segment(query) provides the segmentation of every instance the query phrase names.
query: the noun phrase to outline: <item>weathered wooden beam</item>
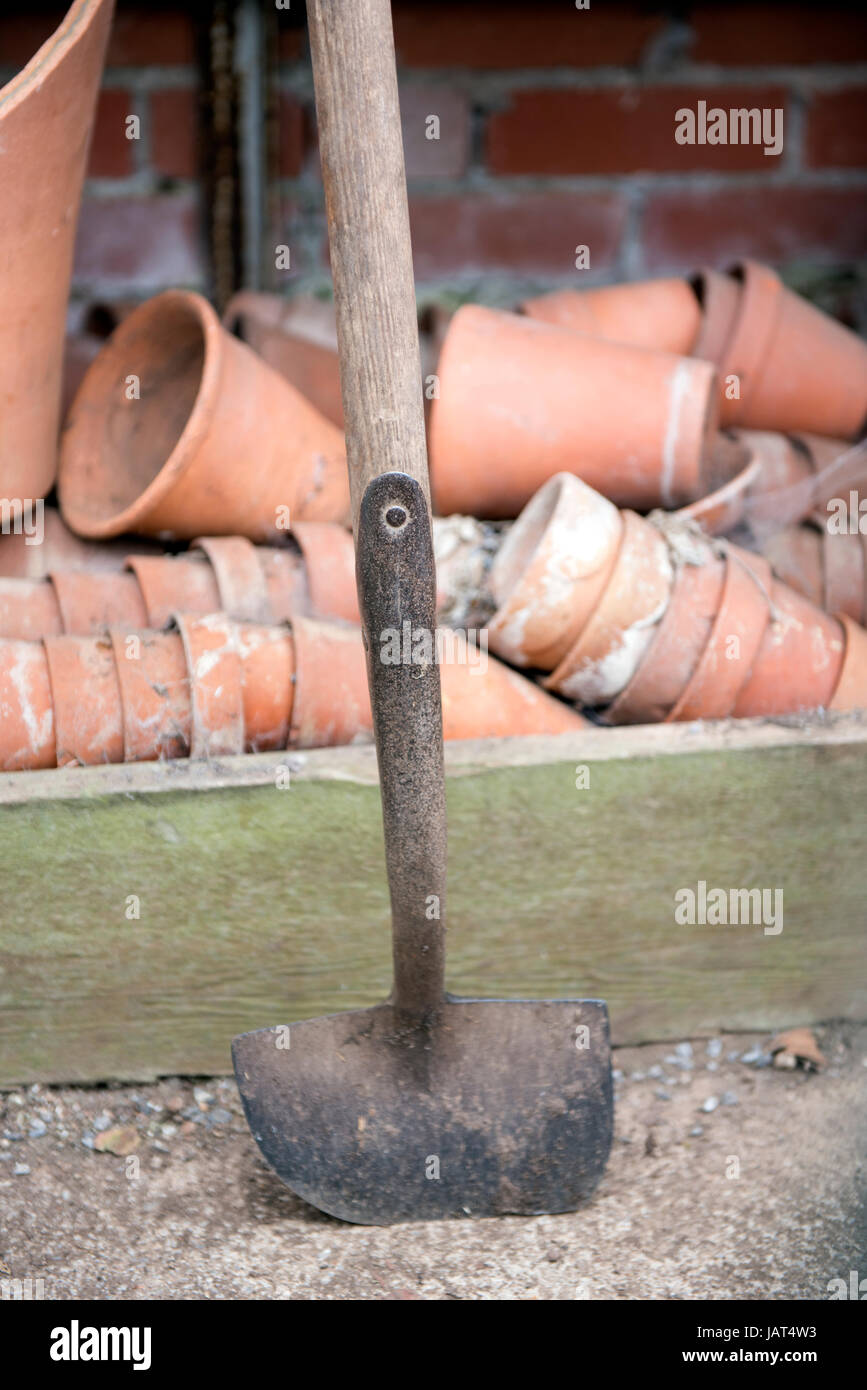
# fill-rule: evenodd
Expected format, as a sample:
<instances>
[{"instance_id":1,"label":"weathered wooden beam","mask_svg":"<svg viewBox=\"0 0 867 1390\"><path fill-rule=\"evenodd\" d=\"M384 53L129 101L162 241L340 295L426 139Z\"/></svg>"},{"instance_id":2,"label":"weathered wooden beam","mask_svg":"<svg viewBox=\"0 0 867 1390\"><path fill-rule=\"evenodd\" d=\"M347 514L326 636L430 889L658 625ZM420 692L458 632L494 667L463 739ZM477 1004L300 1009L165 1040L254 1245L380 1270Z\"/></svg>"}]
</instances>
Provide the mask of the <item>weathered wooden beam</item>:
<instances>
[{"instance_id":1,"label":"weathered wooden beam","mask_svg":"<svg viewBox=\"0 0 867 1390\"><path fill-rule=\"evenodd\" d=\"M787 723L751 722L617 730L447 746L450 842L449 985L457 993L512 996L598 995L608 999L615 1040L620 1043L867 1015L867 857L863 849L867 796L867 718L840 716ZM230 1037L253 1026L370 1004L386 994L390 978L390 951L379 801L372 747L228 759L216 765L181 763L62 770L0 776L0 1084L228 1072ZM681 926L674 921L675 892L703 880L711 887L783 889L783 931L767 936L761 926Z\"/></svg>"}]
</instances>

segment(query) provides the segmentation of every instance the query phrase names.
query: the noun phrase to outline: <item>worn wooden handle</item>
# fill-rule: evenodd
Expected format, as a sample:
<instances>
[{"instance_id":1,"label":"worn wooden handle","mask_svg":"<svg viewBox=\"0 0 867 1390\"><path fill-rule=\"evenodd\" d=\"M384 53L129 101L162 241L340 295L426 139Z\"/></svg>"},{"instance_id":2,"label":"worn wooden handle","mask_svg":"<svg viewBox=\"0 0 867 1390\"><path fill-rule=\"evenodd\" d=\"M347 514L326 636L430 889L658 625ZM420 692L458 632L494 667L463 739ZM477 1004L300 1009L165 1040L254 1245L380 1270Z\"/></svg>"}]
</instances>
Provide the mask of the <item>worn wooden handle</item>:
<instances>
[{"instance_id":1,"label":"worn wooden handle","mask_svg":"<svg viewBox=\"0 0 867 1390\"><path fill-rule=\"evenodd\" d=\"M354 530L366 485L383 472L401 471L418 480L430 502L414 281L390 0L308 0L307 8L332 271L336 304L339 356Z\"/></svg>"}]
</instances>

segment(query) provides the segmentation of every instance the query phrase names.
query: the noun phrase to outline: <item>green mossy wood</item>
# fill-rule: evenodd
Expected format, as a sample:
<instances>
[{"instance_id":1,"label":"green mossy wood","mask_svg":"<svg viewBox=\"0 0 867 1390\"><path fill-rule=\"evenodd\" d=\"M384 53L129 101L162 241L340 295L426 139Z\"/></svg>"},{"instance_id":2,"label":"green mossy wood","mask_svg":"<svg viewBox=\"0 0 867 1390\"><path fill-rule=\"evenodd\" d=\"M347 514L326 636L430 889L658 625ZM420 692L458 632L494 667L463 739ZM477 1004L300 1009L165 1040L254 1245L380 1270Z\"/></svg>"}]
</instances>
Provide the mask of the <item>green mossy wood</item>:
<instances>
[{"instance_id":1,"label":"green mossy wood","mask_svg":"<svg viewBox=\"0 0 867 1390\"><path fill-rule=\"evenodd\" d=\"M489 996L600 996L608 1001L615 1042L627 1043L867 1016L867 856L863 842L867 792L867 720L849 716L786 724L764 722L612 731L448 746L449 880L448 986L456 993ZM386 997L391 975L388 906L373 748L230 759L218 765L148 764L0 776L3 876L0 894L0 1084L229 1072L229 1040L247 1029L368 1005ZM703 879L710 887L783 889L784 929L774 937L757 926L678 926L674 893ZM289 786L277 787L277 769L289 766Z\"/></svg>"}]
</instances>

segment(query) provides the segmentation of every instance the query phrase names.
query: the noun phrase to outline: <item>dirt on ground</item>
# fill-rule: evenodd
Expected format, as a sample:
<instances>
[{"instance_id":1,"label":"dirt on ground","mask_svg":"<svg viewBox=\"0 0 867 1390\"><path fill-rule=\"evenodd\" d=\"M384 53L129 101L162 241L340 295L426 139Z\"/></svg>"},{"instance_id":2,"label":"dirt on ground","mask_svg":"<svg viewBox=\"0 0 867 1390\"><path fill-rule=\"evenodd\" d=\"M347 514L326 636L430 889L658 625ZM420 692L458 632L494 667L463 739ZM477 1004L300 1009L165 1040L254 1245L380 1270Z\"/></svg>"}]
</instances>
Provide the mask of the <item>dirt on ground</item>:
<instances>
[{"instance_id":1,"label":"dirt on ground","mask_svg":"<svg viewBox=\"0 0 867 1390\"><path fill-rule=\"evenodd\" d=\"M616 1132L610 1163L594 1199L581 1211L558 1216L421 1223L381 1229L346 1225L310 1208L290 1193L266 1167L245 1125L234 1080L164 1079L152 1085L53 1088L34 1086L0 1096L0 1286L10 1298L16 1280L45 1299L629 1299L828 1299L831 1280L867 1276L867 1026L832 1025L814 1030L828 1064L818 1071L772 1066L768 1036L742 1034L616 1051Z\"/></svg>"}]
</instances>

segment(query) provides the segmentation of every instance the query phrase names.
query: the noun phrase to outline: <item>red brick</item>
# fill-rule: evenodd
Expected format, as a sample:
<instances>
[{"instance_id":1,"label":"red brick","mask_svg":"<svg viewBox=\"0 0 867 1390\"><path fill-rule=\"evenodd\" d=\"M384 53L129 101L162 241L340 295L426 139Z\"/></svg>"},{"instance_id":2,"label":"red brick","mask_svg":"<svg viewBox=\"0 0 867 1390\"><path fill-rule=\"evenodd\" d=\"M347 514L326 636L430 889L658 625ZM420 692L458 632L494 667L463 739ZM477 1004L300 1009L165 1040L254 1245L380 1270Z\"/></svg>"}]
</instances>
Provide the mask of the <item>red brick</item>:
<instances>
[{"instance_id":1,"label":"red brick","mask_svg":"<svg viewBox=\"0 0 867 1390\"><path fill-rule=\"evenodd\" d=\"M816 93L812 96L808 109L805 143L805 160L808 167L862 168L867 166L867 89L863 87L831 92Z\"/></svg>"},{"instance_id":2,"label":"red brick","mask_svg":"<svg viewBox=\"0 0 867 1390\"><path fill-rule=\"evenodd\" d=\"M567 275L574 270L576 245L587 245L590 249L590 269L594 271L610 266L617 255L625 227L626 207L619 194L531 193L504 197L481 194L410 199L410 215L416 275L420 281L471 269Z\"/></svg>"},{"instance_id":3,"label":"red brick","mask_svg":"<svg viewBox=\"0 0 867 1390\"><path fill-rule=\"evenodd\" d=\"M120 199L84 199L79 220L73 283L97 287L103 293L122 287L153 289L169 286L200 283L203 278L203 264L200 246L199 211L194 196L184 194Z\"/></svg>"},{"instance_id":4,"label":"red brick","mask_svg":"<svg viewBox=\"0 0 867 1390\"><path fill-rule=\"evenodd\" d=\"M191 178L197 174L199 167L199 123L198 92L193 89L168 89L151 93L150 100L151 140L151 161L154 171L166 177Z\"/></svg>"},{"instance_id":5,"label":"red brick","mask_svg":"<svg viewBox=\"0 0 867 1390\"><path fill-rule=\"evenodd\" d=\"M124 90L112 89L103 89L99 95L89 158L88 173L90 177L124 177L133 172L135 142L126 137L126 119L129 115L142 114L136 108L130 93Z\"/></svg>"},{"instance_id":6,"label":"red brick","mask_svg":"<svg viewBox=\"0 0 867 1390\"><path fill-rule=\"evenodd\" d=\"M298 61L304 54L306 50L306 31L304 27L292 28L281 26L278 36L278 58L280 62L287 63Z\"/></svg>"},{"instance_id":7,"label":"red brick","mask_svg":"<svg viewBox=\"0 0 867 1390\"><path fill-rule=\"evenodd\" d=\"M281 177L295 177L302 172L308 140L308 123L305 110L296 97L284 93L279 96L277 130L277 168Z\"/></svg>"},{"instance_id":8,"label":"red brick","mask_svg":"<svg viewBox=\"0 0 867 1390\"><path fill-rule=\"evenodd\" d=\"M785 91L779 88L704 85L700 87L625 88L597 90L530 90L514 92L509 109L491 115L487 135L487 161L493 172L500 174L601 174L618 172L719 170L724 171L768 170L772 165L760 145L682 145L675 142L676 113L681 107L696 110L699 99L707 102L708 108L785 108Z\"/></svg>"},{"instance_id":9,"label":"red brick","mask_svg":"<svg viewBox=\"0 0 867 1390\"><path fill-rule=\"evenodd\" d=\"M618 4L608 0L595 0L589 10L577 11L572 0L538 0L533 4L509 4L507 0L442 1L434 6L426 0L396 0L392 8L398 62L414 67L457 67L487 69L570 66L584 68L600 65L632 66L637 64L649 40L662 30L664 21L636 4Z\"/></svg>"},{"instance_id":10,"label":"red brick","mask_svg":"<svg viewBox=\"0 0 867 1390\"><path fill-rule=\"evenodd\" d=\"M142 7L128 8L124 6L116 13L110 36L106 61L109 66L178 65L194 64L196 58L194 24L190 13L185 13L183 4L178 4L177 8Z\"/></svg>"},{"instance_id":11,"label":"red brick","mask_svg":"<svg viewBox=\"0 0 867 1390\"><path fill-rule=\"evenodd\" d=\"M469 151L469 106L466 96L452 87L403 84L400 90L400 104L407 178L460 177L466 170ZM435 114L440 120L439 139L429 140L426 135L427 118Z\"/></svg>"},{"instance_id":12,"label":"red brick","mask_svg":"<svg viewBox=\"0 0 867 1390\"><path fill-rule=\"evenodd\" d=\"M789 4L740 4L722 0L722 3L695 5L690 16L694 37L691 53L693 60L724 65L850 63L867 59L867 14L845 5Z\"/></svg>"},{"instance_id":13,"label":"red brick","mask_svg":"<svg viewBox=\"0 0 867 1390\"><path fill-rule=\"evenodd\" d=\"M867 238L867 191L857 188L764 187L744 189L736 187L709 192L660 192L650 196L644 215L642 238L648 270L685 270L701 264L724 265L742 255L781 263L803 256L825 260L861 258Z\"/></svg>"}]
</instances>

